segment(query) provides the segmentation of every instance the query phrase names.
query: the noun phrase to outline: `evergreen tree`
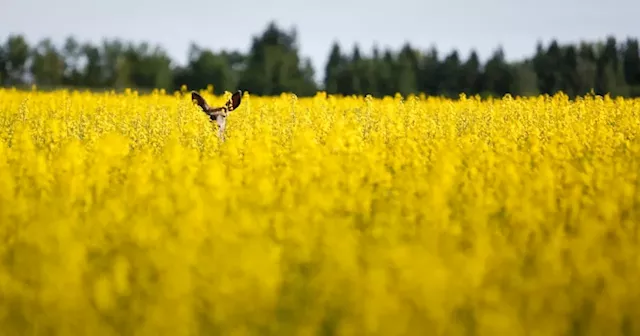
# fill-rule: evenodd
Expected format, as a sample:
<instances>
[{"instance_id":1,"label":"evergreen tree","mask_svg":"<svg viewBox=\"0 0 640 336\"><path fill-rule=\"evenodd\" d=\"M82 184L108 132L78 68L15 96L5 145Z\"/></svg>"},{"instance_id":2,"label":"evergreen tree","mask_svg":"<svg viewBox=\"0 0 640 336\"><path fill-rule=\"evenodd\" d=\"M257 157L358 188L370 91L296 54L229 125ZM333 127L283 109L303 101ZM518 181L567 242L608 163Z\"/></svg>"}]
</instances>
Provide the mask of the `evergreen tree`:
<instances>
[{"instance_id":1,"label":"evergreen tree","mask_svg":"<svg viewBox=\"0 0 640 336\"><path fill-rule=\"evenodd\" d=\"M464 64L462 64L459 73L458 83L457 83L456 87L458 91L463 92L469 95L474 95L480 93L480 63L479 58L477 52L473 50Z\"/></svg>"},{"instance_id":2,"label":"evergreen tree","mask_svg":"<svg viewBox=\"0 0 640 336\"><path fill-rule=\"evenodd\" d=\"M325 91L330 94L334 94L338 92L338 79L339 75L343 70L344 72L345 62L341 53L340 47L337 42L334 42L331 48L330 54L325 68L324 87Z\"/></svg>"},{"instance_id":3,"label":"evergreen tree","mask_svg":"<svg viewBox=\"0 0 640 336\"><path fill-rule=\"evenodd\" d=\"M32 62L29 70L33 76L34 81L41 86L55 87L61 85L63 81L64 71L64 60L50 39L44 39L33 49L31 54Z\"/></svg>"},{"instance_id":4,"label":"evergreen tree","mask_svg":"<svg viewBox=\"0 0 640 336\"><path fill-rule=\"evenodd\" d=\"M452 50L441 59L439 51L433 47L421 53L407 42L397 51L387 48L382 50L375 44L370 55L365 55L357 42L346 55L337 41L332 43L324 69L322 85L328 93L349 95L353 94L377 96L418 93L456 97L461 93L503 96L506 92L514 95L553 94L560 89L572 97L592 91L601 94L640 96L640 47L637 39L629 38L620 46L614 37L608 37L604 40L562 45L553 39L546 48L541 42L537 43L534 54L523 60L508 63L501 48L496 49L491 58L483 64L474 50L464 61L457 50ZM121 88L129 87L147 90L154 88L178 89L184 84L193 89L204 89L211 83L217 93L239 89L260 95L276 95L283 92L293 92L300 96L314 95L318 88L310 59L301 55L297 47L297 30L284 31L271 22L263 32L253 37L250 50L246 53L232 50L215 51L192 44L188 51L188 61L183 65L176 65L162 48L145 43L135 43L114 39L94 43L87 41L80 42L71 35L58 47L50 39L44 39L31 46L22 35L12 34L0 43L0 84L7 86L23 86L33 83L48 87L64 86L84 89Z\"/></svg>"},{"instance_id":5,"label":"evergreen tree","mask_svg":"<svg viewBox=\"0 0 640 336\"><path fill-rule=\"evenodd\" d=\"M623 57L624 77L627 84L634 86L640 85L640 51L639 46L638 39L633 39L629 38L626 42L623 52Z\"/></svg>"},{"instance_id":6,"label":"evergreen tree","mask_svg":"<svg viewBox=\"0 0 640 336\"><path fill-rule=\"evenodd\" d=\"M29 74L28 71L27 64L29 60L30 49L26 40L22 35L11 34L8 38L3 49L4 49L4 65L5 83L12 85L19 85L25 83Z\"/></svg>"}]
</instances>

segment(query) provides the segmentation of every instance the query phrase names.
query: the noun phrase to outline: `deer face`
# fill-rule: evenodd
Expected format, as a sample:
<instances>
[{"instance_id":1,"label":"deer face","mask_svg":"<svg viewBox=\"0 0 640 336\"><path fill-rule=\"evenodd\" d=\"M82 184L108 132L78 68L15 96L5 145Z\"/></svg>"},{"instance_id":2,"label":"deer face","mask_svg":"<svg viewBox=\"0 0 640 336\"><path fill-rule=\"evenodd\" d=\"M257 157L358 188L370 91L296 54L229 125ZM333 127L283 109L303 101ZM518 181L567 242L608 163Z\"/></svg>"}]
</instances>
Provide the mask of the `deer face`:
<instances>
[{"instance_id":1,"label":"deer face","mask_svg":"<svg viewBox=\"0 0 640 336\"><path fill-rule=\"evenodd\" d=\"M240 105L242 96L242 90L237 90L227 102L223 106L215 107L211 107L201 95L194 91L191 92L191 96L193 101L209 116L212 121L215 121L218 126L220 138L224 138L224 132L226 125L226 118L229 113L234 110Z\"/></svg>"}]
</instances>

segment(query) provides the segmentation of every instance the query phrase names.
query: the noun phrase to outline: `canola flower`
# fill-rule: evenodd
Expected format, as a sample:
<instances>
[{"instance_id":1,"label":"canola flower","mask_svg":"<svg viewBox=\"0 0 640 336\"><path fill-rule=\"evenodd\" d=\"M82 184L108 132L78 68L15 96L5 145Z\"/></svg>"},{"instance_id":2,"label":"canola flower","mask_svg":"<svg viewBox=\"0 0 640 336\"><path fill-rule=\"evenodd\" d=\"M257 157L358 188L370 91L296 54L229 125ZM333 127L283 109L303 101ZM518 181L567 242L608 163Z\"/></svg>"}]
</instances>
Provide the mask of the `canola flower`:
<instances>
[{"instance_id":1,"label":"canola flower","mask_svg":"<svg viewBox=\"0 0 640 336\"><path fill-rule=\"evenodd\" d=\"M0 329L2 335L567 335L632 335L640 333L640 261L638 242L640 147L640 100L592 96L570 100L564 95L482 100L462 95L457 101L431 97L332 97L321 92L308 99L285 94L278 97L244 96L241 106L228 116L225 142L220 142L215 128L186 95L156 91L146 96L130 90L124 94L0 89ZM220 105L229 97L202 93L212 105Z\"/></svg>"}]
</instances>

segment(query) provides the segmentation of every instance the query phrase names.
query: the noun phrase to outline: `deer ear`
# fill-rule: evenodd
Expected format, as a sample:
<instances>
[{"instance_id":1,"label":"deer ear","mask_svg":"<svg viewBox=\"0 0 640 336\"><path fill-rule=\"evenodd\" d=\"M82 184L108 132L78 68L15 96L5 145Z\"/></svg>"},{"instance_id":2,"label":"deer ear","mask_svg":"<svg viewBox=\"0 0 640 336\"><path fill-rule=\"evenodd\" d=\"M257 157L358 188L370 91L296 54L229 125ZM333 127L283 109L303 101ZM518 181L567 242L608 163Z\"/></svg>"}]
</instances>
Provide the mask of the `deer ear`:
<instances>
[{"instance_id":1,"label":"deer ear","mask_svg":"<svg viewBox=\"0 0 640 336\"><path fill-rule=\"evenodd\" d=\"M210 110L210 106L209 106L204 98L199 94L195 91L192 91L191 94L192 101L195 101L196 104L206 112Z\"/></svg>"},{"instance_id":2,"label":"deer ear","mask_svg":"<svg viewBox=\"0 0 640 336\"><path fill-rule=\"evenodd\" d=\"M232 96L228 102L227 102L226 106L229 112L235 110L241 103L242 96L242 92L241 90L237 90Z\"/></svg>"}]
</instances>

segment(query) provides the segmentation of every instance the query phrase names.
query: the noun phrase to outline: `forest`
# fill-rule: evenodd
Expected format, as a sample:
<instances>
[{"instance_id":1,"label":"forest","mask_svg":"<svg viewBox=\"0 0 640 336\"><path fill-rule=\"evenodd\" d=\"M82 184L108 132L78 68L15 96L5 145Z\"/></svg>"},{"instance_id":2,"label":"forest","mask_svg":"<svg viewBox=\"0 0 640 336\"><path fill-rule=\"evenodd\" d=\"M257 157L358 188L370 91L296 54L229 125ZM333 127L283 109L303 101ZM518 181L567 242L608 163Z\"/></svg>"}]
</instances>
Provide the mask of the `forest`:
<instances>
[{"instance_id":1,"label":"forest","mask_svg":"<svg viewBox=\"0 0 640 336\"><path fill-rule=\"evenodd\" d=\"M604 36L601 41L582 41L571 44L560 44L555 39L546 44L538 42L531 57L515 62L508 62L500 45L484 63L474 50L466 56L455 50L445 53L433 48L422 50L406 43L399 50L381 49L364 50L358 45L342 46L335 42L330 46L327 61L323 69L314 69L309 58L302 56L299 49L296 29L285 30L272 21L263 32L252 37L250 49L246 53L230 50L215 52L192 43L188 51L188 62L184 65L178 65L161 46L106 38L99 43L83 42L70 35L59 47L48 38L30 45L22 34L9 34L0 44L0 84L5 87L27 87L34 84L43 89L62 88L74 88L96 90L133 88L145 92L153 89L178 90L185 85L190 89L203 89L212 84L216 94L240 88L256 95L277 95L284 92L291 92L301 96L310 96L320 90L339 95L368 94L377 97L399 93L404 95L421 93L456 98L460 94L488 96L552 94L561 91L572 97L590 93L632 97L640 96L640 53L638 39L630 37L622 42L611 36ZM318 71L322 71L321 82L317 83L314 79Z\"/></svg>"}]
</instances>

